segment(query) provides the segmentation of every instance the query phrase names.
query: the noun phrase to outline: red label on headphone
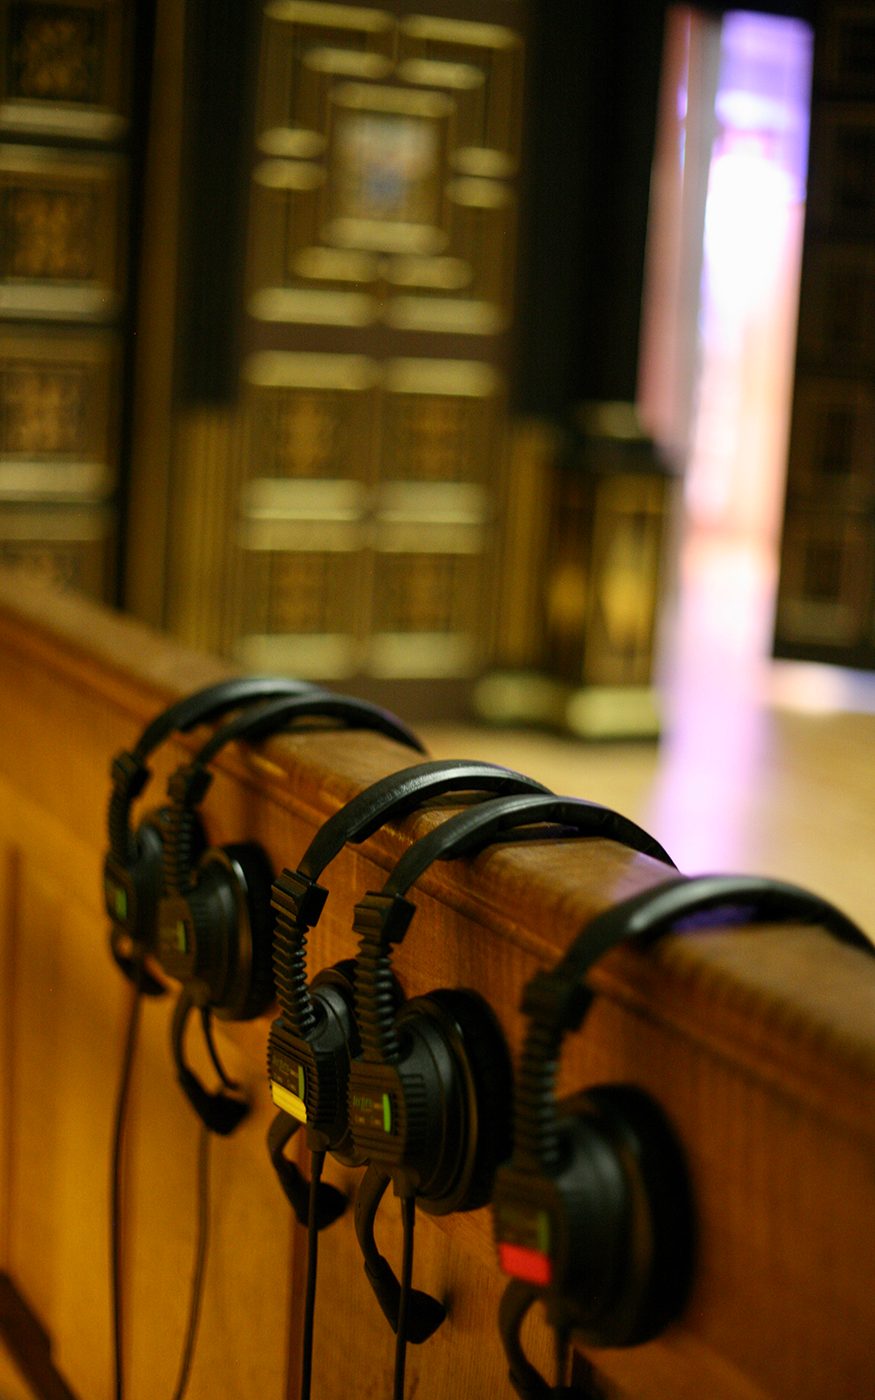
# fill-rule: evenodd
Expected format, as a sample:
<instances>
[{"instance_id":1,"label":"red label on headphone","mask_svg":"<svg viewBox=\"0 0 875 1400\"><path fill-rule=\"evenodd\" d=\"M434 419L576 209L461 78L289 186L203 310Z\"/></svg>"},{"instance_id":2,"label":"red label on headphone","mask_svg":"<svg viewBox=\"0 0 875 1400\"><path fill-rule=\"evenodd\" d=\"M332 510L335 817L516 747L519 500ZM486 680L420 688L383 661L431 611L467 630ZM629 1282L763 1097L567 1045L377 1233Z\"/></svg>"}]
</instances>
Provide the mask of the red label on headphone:
<instances>
[{"instance_id":1,"label":"red label on headphone","mask_svg":"<svg viewBox=\"0 0 875 1400\"><path fill-rule=\"evenodd\" d=\"M536 1285L547 1286L552 1282L552 1261L549 1255L525 1246L500 1241L498 1248L500 1266L505 1273Z\"/></svg>"}]
</instances>

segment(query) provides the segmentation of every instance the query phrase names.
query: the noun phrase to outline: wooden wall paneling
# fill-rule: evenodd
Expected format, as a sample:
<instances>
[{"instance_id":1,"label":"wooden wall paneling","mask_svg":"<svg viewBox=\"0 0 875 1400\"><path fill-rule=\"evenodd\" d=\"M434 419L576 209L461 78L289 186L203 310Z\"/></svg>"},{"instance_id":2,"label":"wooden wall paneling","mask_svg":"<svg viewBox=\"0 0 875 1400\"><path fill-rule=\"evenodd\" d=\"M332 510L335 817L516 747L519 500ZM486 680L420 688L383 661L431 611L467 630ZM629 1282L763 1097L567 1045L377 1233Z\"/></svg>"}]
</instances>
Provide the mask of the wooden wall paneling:
<instances>
[{"instance_id":1,"label":"wooden wall paneling","mask_svg":"<svg viewBox=\"0 0 875 1400\"><path fill-rule=\"evenodd\" d=\"M106 1188L111 1099L107 1092L106 1064L113 1061L122 1026L115 1012L119 997L118 980L103 958L92 968L90 951L96 944L91 851L58 821L17 792L13 797L4 784L2 847L17 867L14 975L11 1002L12 1055L6 1071L12 1108L8 1147L8 1268L24 1297L42 1318L52 1318L59 1342L54 1354L63 1373L75 1378L80 1394L99 1394L106 1368L106 1337L90 1335L91 1318L107 1314Z\"/></svg>"},{"instance_id":2,"label":"wooden wall paneling","mask_svg":"<svg viewBox=\"0 0 875 1400\"><path fill-rule=\"evenodd\" d=\"M4 840L0 853L0 1054L5 1071L0 1076L0 1269L8 1271L9 1261L10 1214L8 1208L11 1175L13 1114L14 1110L13 1087L15 1040L13 1017L15 986L18 916L18 851Z\"/></svg>"},{"instance_id":3,"label":"wooden wall paneling","mask_svg":"<svg viewBox=\"0 0 875 1400\"><path fill-rule=\"evenodd\" d=\"M158 1393L173 1393L182 1355L196 1245L199 1125L176 1083L169 1050L170 998L144 1008L129 1161L129 1191L125 1212L130 1343L127 1356L128 1391L132 1400L146 1400ZM218 1376L228 1395L285 1395L291 1217L271 1171L265 1172L265 1135L271 1112L263 1095L257 1109L232 1139L212 1139L209 1145L210 1214L208 1250L200 1326L189 1390L191 1396L215 1395ZM224 1043L221 1051L230 1071L252 1090L257 1076L254 1066ZM213 1082L194 1024L187 1046L191 1064L209 1085Z\"/></svg>"},{"instance_id":4,"label":"wooden wall paneling","mask_svg":"<svg viewBox=\"0 0 875 1400\"><path fill-rule=\"evenodd\" d=\"M650 952L623 949L601 963L592 979L602 993L584 1035L570 1038L562 1063L562 1092L604 1080L633 1081L657 1095L684 1143L697 1211L697 1271L687 1310L665 1336L642 1348L592 1353L598 1381L608 1394L638 1400L777 1400L867 1393L875 1365L871 1304L875 1272L875 973L861 954L809 929L788 927L669 939ZM109 1396L105 1202L110 1107L116 1086L126 991L107 957L99 891L108 759L170 697L216 676L216 665L84 602L66 600L15 579L0 579L0 685L16 698L0 734L4 852L21 852L12 1099L11 1268L53 1336L60 1366L83 1400ZM431 870L416 889L417 917L395 961L408 996L455 984L477 988L494 1003L514 1051L520 1044L519 992L528 975L554 958L592 913L665 877L661 867L606 842L534 842L493 849L472 862ZM256 1111L235 1139L213 1143L213 1238L191 1398L215 1396L218 1375L240 1399L296 1395L303 1233L293 1228L262 1145L270 1110L264 1077L267 1019L218 1029L221 1052L255 1097ZM172 1080L167 1031L168 1004L145 1005L129 1150L128 1273L131 1400L171 1384L178 1358L193 1246L196 1127ZM363 784L410 761L409 752L378 736L326 733L288 736L223 757L205 811L212 840L251 836L263 842L276 865L294 863L317 824ZM495 1266L488 1210L445 1220L418 1217L416 1284L450 1296L451 1314L442 1331L410 1357L410 1390L423 1400L483 1400L509 1393L493 1318L504 1281ZM393 1346L364 1279L350 1213L322 1239L316 1379L321 1397L385 1396ZM355 951L349 922L355 897L376 886L411 838L442 815L431 811L382 832L361 851L346 851L328 874L332 894L311 945L311 971ZM381 1215L381 1240L397 1260L397 1208L390 1196ZM150 795L159 795L164 776L199 735L161 755ZM531 1355L549 1373L550 1339L536 1318ZM331 1166L330 1178L355 1186L355 1174Z\"/></svg>"}]
</instances>

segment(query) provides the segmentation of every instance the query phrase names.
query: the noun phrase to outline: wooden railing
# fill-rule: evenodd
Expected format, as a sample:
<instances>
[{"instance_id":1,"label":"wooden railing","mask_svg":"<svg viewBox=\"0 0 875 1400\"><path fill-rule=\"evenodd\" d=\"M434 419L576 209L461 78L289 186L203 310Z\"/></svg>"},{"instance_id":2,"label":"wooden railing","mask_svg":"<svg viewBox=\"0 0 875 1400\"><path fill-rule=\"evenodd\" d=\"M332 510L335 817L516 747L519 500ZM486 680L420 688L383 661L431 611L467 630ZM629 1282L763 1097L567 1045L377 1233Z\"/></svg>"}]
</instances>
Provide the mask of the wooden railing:
<instances>
[{"instance_id":1,"label":"wooden railing","mask_svg":"<svg viewBox=\"0 0 875 1400\"><path fill-rule=\"evenodd\" d=\"M875 964L808 927L672 937L646 953L624 948L604 958L591 979L601 994L583 1034L569 1039L563 1061L563 1091L609 1080L637 1083L657 1097L676 1129L688 1161L696 1212L696 1273L685 1314L662 1337L642 1347L591 1353L603 1393L646 1400L818 1400L869 1395L875 1373ZM130 989L109 958L101 888L110 761L169 700L225 674L225 667L90 604L54 595L13 575L0 578L0 1047L0 1283L35 1315L51 1339L53 1363L80 1400L105 1400L111 1393L108 1191L111 1124ZM589 917L624 896L665 879L664 867L606 841L506 845L429 872L417 889L418 921L395 960L407 996L464 984L489 998L517 1055L524 1025L517 1004L526 979L556 958ZM264 1139L273 1112L265 1077L267 1018L218 1030L223 1057L255 1102L251 1116L233 1137L212 1144L212 1239L190 1397L296 1396L305 1246L268 1162ZM195 1234L197 1127L171 1072L167 997L145 1006L133 1088L124 1203L129 1400L171 1394L182 1341ZM294 864L320 823L365 784L410 762L410 752L377 735L326 732L278 736L257 749L223 752L204 812L212 840L259 840L277 868ZM488 1209L444 1219L423 1218L418 1228L416 1284L448 1300L449 1318L431 1341L408 1354L408 1393L422 1400L476 1400L511 1395L495 1320L504 1279L496 1267ZM390 1394L392 1338L366 1284L349 1213L322 1236L313 1395L325 1400ZM327 874L332 894L311 946L312 971L353 952L352 903L386 873L410 841L446 815L444 810L406 819L338 858ZM157 757L146 803L159 801L167 774L205 735L172 741ZM535 1363L551 1374L550 1339L539 1319L526 1336ZM398 1259L395 1211L387 1208L383 1249ZM328 1177L354 1194L357 1174L330 1163ZM14 1307L0 1308L8 1339Z\"/></svg>"}]
</instances>

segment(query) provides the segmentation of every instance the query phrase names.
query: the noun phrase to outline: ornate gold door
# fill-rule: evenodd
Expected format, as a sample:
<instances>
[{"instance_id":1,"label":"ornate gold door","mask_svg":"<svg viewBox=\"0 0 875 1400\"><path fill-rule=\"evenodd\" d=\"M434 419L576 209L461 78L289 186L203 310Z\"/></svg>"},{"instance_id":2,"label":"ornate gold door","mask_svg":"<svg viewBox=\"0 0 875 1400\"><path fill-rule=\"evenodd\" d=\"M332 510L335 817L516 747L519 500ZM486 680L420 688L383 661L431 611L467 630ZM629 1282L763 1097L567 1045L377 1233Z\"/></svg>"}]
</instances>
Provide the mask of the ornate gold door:
<instances>
[{"instance_id":1,"label":"ornate gold door","mask_svg":"<svg viewBox=\"0 0 875 1400\"><path fill-rule=\"evenodd\" d=\"M401 8L277 0L264 6L260 32L240 406L227 433L234 437L233 462L219 472L206 425L174 468L187 478L186 499L200 502L200 526L185 525L175 548L190 575L176 586L184 636L214 644L197 620L224 606L222 638L246 666L339 681L463 683L485 664L491 632L489 588L504 458L507 342L511 323L523 48L515 4L458 5L459 18L398 12ZM203 606L183 601L202 594ZM209 567L196 561L211 550Z\"/></svg>"}]
</instances>

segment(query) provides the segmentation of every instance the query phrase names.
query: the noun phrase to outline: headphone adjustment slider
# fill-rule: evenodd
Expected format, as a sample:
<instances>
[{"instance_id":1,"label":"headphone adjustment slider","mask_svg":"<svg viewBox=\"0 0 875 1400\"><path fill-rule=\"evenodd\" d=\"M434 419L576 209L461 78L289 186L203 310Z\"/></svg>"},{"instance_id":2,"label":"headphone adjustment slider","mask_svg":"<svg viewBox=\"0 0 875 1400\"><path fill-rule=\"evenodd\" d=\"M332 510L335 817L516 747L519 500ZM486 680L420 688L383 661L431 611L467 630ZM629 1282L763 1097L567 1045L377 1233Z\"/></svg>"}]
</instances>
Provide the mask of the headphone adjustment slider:
<instances>
[{"instance_id":1,"label":"headphone adjustment slider","mask_svg":"<svg viewBox=\"0 0 875 1400\"><path fill-rule=\"evenodd\" d=\"M213 775L209 770L196 763L176 769L169 780L167 791L172 801L177 804L197 806L202 802L213 780Z\"/></svg>"},{"instance_id":2,"label":"headphone adjustment slider","mask_svg":"<svg viewBox=\"0 0 875 1400\"><path fill-rule=\"evenodd\" d=\"M132 800L138 796L146 785L150 770L131 751L121 751L113 757L110 767L110 775L115 789L125 795L127 799Z\"/></svg>"},{"instance_id":3,"label":"headphone adjustment slider","mask_svg":"<svg viewBox=\"0 0 875 1400\"><path fill-rule=\"evenodd\" d=\"M559 976L554 969L550 971L540 970L530 980L525 990L520 1009L540 1025L553 1027L556 1031L577 1029L593 1000L593 992L581 981Z\"/></svg>"},{"instance_id":4,"label":"headphone adjustment slider","mask_svg":"<svg viewBox=\"0 0 875 1400\"><path fill-rule=\"evenodd\" d=\"M383 949L403 940L417 907L401 894L388 895L369 891L355 907L353 927L355 932L371 942L375 939Z\"/></svg>"},{"instance_id":5,"label":"headphone adjustment slider","mask_svg":"<svg viewBox=\"0 0 875 1400\"><path fill-rule=\"evenodd\" d=\"M328 895L327 888L299 871L284 869L273 882L271 894L271 906L280 919L292 926L311 928L318 922Z\"/></svg>"}]
</instances>

